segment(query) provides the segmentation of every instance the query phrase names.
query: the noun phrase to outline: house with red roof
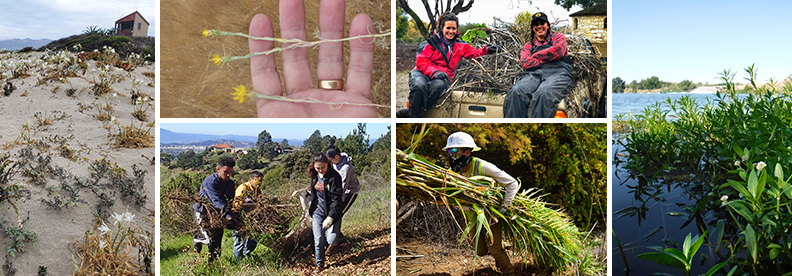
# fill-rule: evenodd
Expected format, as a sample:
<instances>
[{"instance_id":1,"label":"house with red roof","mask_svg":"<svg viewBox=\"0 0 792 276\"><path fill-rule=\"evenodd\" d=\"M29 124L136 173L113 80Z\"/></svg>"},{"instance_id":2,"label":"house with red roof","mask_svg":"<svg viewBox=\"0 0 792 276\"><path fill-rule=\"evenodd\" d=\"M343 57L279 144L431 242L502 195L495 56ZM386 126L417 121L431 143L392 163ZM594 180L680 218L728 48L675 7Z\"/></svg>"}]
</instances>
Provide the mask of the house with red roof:
<instances>
[{"instance_id":1,"label":"house with red roof","mask_svg":"<svg viewBox=\"0 0 792 276\"><path fill-rule=\"evenodd\" d=\"M147 35L148 28L150 24L146 21L138 11L136 11L120 19L115 22L114 35L120 36L135 37L146 37Z\"/></svg>"}]
</instances>

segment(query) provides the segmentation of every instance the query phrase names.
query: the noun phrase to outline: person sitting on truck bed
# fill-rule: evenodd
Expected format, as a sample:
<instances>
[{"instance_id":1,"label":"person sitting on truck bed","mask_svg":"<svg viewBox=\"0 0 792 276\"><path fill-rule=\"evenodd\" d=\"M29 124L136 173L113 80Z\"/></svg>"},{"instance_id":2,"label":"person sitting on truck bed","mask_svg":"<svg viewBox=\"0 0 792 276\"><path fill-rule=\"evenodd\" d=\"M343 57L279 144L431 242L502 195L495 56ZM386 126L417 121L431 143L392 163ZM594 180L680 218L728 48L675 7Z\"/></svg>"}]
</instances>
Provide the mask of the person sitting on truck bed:
<instances>
[{"instance_id":1,"label":"person sitting on truck bed","mask_svg":"<svg viewBox=\"0 0 792 276\"><path fill-rule=\"evenodd\" d=\"M497 52L502 48L498 45L488 45L480 49L476 49L465 42L457 39L458 35L458 18L452 13L444 13L438 21L437 29L431 37L420 44L416 58L416 67L410 72L409 85L410 90L408 108L399 110L396 114L398 118L409 118L422 116L429 107L433 106L445 89L449 87L452 82L457 65L461 58L470 59Z\"/></svg>"},{"instance_id":2,"label":"person sitting on truck bed","mask_svg":"<svg viewBox=\"0 0 792 276\"><path fill-rule=\"evenodd\" d=\"M505 97L503 108L504 118L522 118L529 115L533 118L552 118L560 101L570 93L573 85L573 69L572 62L568 55L567 43L563 34L559 33L554 33L549 25L547 15L541 12L537 12L532 16L530 39L521 53L520 63L524 69L529 72L509 90Z\"/></svg>"}]
</instances>

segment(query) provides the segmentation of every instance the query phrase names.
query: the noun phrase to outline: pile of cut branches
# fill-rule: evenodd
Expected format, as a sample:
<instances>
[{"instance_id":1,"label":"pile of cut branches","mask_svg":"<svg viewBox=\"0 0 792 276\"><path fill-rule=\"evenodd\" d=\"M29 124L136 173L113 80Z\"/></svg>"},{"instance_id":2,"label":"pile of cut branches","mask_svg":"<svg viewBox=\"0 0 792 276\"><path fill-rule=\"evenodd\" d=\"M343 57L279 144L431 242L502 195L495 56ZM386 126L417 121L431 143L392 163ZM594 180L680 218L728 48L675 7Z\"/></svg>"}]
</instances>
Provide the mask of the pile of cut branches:
<instances>
[{"instance_id":1,"label":"pile of cut branches","mask_svg":"<svg viewBox=\"0 0 792 276\"><path fill-rule=\"evenodd\" d=\"M585 274L596 274L602 268L591 262L583 245L584 236L563 212L551 208L537 196L537 190L532 189L516 195L513 202L506 212L502 214L497 211L501 206L504 190L496 185L492 179L485 177L467 178L432 163L413 153L406 154L398 149L396 154L397 166L397 194L415 197L422 200L441 202L450 210L452 205L469 210L463 213L468 224L463 231L462 240L469 234L473 234L476 244L483 229L490 238L492 233L489 227L492 218L503 222L504 237L513 242L513 249L526 257L531 254L539 265L568 271L575 270Z\"/></svg>"},{"instance_id":2,"label":"pile of cut branches","mask_svg":"<svg viewBox=\"0 0 792 276\"><path fill-rule=\"evenodd\" d=\"M502 52L496 54L483 56L477 59L461 62L455 73L455 80L447 91L456 91L505 93L526 74L519 61L521 52L528 41L528 32L517 27L508 28L490 28L485 31L489 34L486 43L502 45ZM601 91L598 87L598 82L606 76L606 69L594 52L589 43L585 43L584 39L575 36L567 35L568 52L573 64L574 88L583 87L587 89L575 89L566 99L573 112L581 112L584 100L588 98L592 103L596 103L600 97ZM484 44L475 46L483 48Z\"/></svg>"}]
</instances>

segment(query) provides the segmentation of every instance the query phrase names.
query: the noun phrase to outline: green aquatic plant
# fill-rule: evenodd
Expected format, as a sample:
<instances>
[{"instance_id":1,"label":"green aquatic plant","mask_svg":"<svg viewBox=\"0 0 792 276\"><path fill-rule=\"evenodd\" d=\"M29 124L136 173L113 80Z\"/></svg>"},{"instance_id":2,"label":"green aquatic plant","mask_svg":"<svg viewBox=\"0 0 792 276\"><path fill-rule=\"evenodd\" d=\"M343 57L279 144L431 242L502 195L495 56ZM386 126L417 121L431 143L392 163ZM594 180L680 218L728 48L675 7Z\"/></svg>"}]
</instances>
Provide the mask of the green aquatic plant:
<instances>
[{"instance_id":1,"label":"green aquatic plant","mask_svg":"<svg viewBox=\"0 0 792 276\"><path fill-rule=\"evenodd\" d=\"M735 74L726 69L720 75L727 88L725 93L716 93L716 100L701 105L688 96L647 107L643 114L623 116L628 134L614 143L625 145L627 169L647 179L661 178L675 174L694 175L694 185L684 186L697 203L681 207L692 213L682 227L695 220L700 232L715 225L715 232L709 236L709 243L722 262L710 269L711 274L729 264L731 273L759 275L780 275L792 270L792 236L786 232L792 227L792 216L790 208L792 204L792 178L789 174L792 169L792 86L788 85L778 91L771 79L771 86L757 87L756 82L758 70L752 65L745 68L750 86L757 93L737 96L733 81ZM685 247L680 251L676 249L663 249L639 257L682 269L691 274L689 264L699 247ZM706 222L709 211L721 220ZM625 214L633 209L618 211ZM722 255L724 249L728 250L728 254Z\"/></svg>"}]
</instances>

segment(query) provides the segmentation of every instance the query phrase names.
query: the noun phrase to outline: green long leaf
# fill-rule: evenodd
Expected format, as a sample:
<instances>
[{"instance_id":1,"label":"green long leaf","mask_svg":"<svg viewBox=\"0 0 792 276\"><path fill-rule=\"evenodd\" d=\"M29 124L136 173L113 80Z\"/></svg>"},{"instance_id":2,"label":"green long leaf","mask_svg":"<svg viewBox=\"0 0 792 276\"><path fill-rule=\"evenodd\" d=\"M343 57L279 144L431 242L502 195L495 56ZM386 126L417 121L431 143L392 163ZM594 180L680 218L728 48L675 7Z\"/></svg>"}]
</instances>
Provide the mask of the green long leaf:
<instances>
[{"instance_id":1,"label":"green long leaf","mask_svg":"<svg viewBox=\"0 0 792 276\"><path fill-rule=\"evenodd\" d=\"M751 258L751 263L756 264L758 260L757 241L755 233L752 226L748 224L745 231L743 231L746 239L746 243L748 247L748 253Z\"/></svg>"},{"instance_id":2,"label":"green long leaf","mask_svg":"<svg viewBox=\"0 0 792 276\"><path fill-rule=\"evenodd\" d=\"M685 270L684 264L677 259L670 255L663 252L648 252L637 255L639 256L636 257L652 261L662 265L669 266Z\"/></svg>"}]
</instances>

